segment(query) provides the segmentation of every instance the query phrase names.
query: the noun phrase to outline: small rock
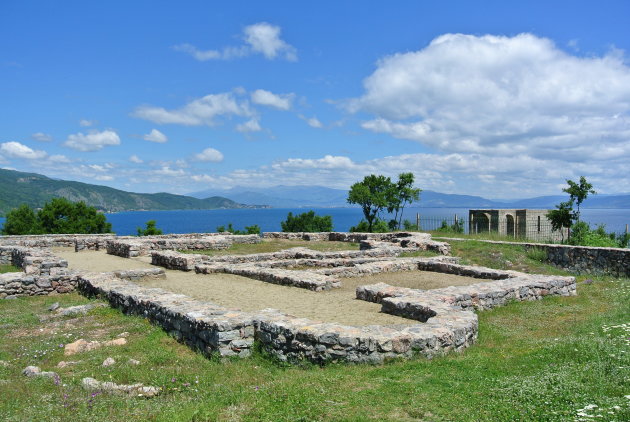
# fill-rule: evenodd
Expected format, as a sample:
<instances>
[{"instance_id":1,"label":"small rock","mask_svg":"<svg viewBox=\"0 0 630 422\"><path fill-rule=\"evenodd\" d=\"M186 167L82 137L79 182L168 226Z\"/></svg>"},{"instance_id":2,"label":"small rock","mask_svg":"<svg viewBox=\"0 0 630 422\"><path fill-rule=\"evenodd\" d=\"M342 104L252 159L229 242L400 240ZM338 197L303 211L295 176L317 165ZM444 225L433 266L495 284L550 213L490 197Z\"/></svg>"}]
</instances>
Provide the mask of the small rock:
<instances>
[{"instance_id":1,"label":"small rock","mask_svg":"<svg viewBox=\"0 0 630 422\"><path fill-rule=\"evenodd\" d=\"M152 397L156 396L161 392L160 388L149 386L145 386L141 383L129 385L119 385L112 382L101 382L92 378L87 377L82 379L82 384L85 389L90 391L99 390L104 392L142 396L143 397Z\"/></svg>"},{"instance_id":2,"label":"small rock","mask_svg":"<svg viewBox=\"0 0 630 422\"><path fill-rule=\"evenodd\" d=\"M79 363L79 361L60 361L57 365L58 368L64 368Z\"/></svg>"},{"instance_id":3,"label":"small rock","mask_svg":"<svg viewBox=\"0 0 630 422\"><path fill-rule=\"evenodd\" d=\"M74 342L65 345L64 355L66 356L89 351L105 346L118 346L126 344L127 342L125 338L119 338L111 340L105 342L93 341L89 342L83 339L80 339Z\"/></svg>"},{"instance_id":4,"label":"small rock","mask_svg":"<svg viewBox=\"0 0 630 422\"><path fill-rule=\"evenodd\" d=\"M62 316L66 316L85 315L91 310L95 308L102 307L106 307L107 305L103 303L91 303L89 304L69 307L67 308L60 308L56 309L56 314Z\"/></svg>"},{"instance_id":5,"label":"small rock","mask_svg":"<svg viewBox=\"0 0 630 422\"><path fill-rule=\"evenodd\" d=\"M0 367L9 367L10 365L10 363L6 361L2 360L0 360Z\"/></svg>"},{"instance_id":6,"label":"small rock","mask_svg":"<svg viewBox=\"0 0 630 422\"><path fill-rule=\"evenodd\" d=\"M42 371L39 367L35 366L27 366L22 372L22 374L28 377L46 377L53 378L57 380L59 380L59 378L58 374L54 372Z\"/></svg>"},{"instance_id":7,"label":"small rock","mask_svg":"<svg viewBox=\"0 0 630 422\"><path fill-rule=\"evenodd\" d=\"M128 364L133 365L140 365L140 361L133 359L129 359Z\"/></svg>"},{"instance_id":8,"label":"small rock","mask_svg":"<svg viewBox=\"0 0 630 422\"><path fill-rule=\"evenodd\" d=\"M115 364L116 362L113 358L109 357L107 358L106 358L102 364L102 366L107 367Z\"/></svg>"},{"instance_id":9,"label":"small rock","mask_svg":"<svg viewBox=\"0 0 630 422\"><path fill-rule=\"evenodd\" d=\"M129 336L129 333L127 332L124 332L120 333L117 337L121 338L125 338Z\"/></svg>"},{"instance_id":10,"label":"small rock","mask_svg":"<svg viewBox=\"0 0 630 422\"><path fill-rule=\"evenodd\" d=\"M48 311L52 311L50 312L57 310L60 306L59 302L56 302L52 304L48 309Z\"/></svg>"},{"instance_id":11,"label":"small rock","mask_svg":"<svg viewBox=\"0 0 630 422\"><path fill-rule=\"evenodd\" d=\"M588 285L593 283L595 281L591 279L587 279L585 280L580 284L583 284Z\"/></svg>"}]
</instances>

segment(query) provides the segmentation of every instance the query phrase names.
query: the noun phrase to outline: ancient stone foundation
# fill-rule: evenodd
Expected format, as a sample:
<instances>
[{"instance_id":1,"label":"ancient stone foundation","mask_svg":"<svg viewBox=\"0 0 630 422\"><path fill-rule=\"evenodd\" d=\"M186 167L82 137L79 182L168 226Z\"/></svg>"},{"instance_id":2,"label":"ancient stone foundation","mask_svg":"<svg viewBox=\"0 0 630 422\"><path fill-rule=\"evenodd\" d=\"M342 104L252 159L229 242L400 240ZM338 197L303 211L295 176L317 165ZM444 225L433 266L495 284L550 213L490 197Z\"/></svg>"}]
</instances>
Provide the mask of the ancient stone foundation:
<instances>
[{"instance_id":1,"label":"ancient stone foundation","mask_svg":"<svg viewBox=\"0 0 630 422\"><path fill-rule=\"evenodd\" d=\"M389 234L354 234L343 233L291 234L269 233L266 238L308 238L313 241L344 241L361 243L361 251L318 252L305 248L295 248L275 253L210 257L206 255L181 253L174 250L206 248L210 244L220 247L225 244L261 241L258 236L195 235L136 238L81 238L83 249L107 247L108 252L128 257L150 253L155 266L201 273L225 272L278 284L310 289L326 295L326 290L338 287L340 277L357 277L385 272L421 270L474 277L485 281L472 285L431 290L400 288L382 283L357 287L355 298L380 304L382 312L406 318L410 323L401 325L356 327L318 321L286 314L270 308L251 313L224 307L160 289L144 287L140 281L147 277L165 277L165 269L130 270L105 273L80 273L67 270L67 261L56 257L45 249L24 246L29 242L57 246L71 238L76 250L81 250L72 236L30 239L0 239L0 262L19 266L24 271L0 275L0 298L69 292L76 287L87 296L100 297L124 312L143 316L162 327L174 337L207 355L248 357L255 343L280 360L294 362L306 360L320 364L331 362L363 362L376 363L393 358L405 358L415 355L430 357L453 350L460 350L474 343L478 332L477 310L490 309L512 301L535 300L551 295L567 296L576 294L575 277L534 275L459 264L457 258L442 256L430 258L399 258L402 251L433 250L446 255L450 249L447 243L433 241L429 235L401 233Z\"/></svg>"}]
</instances>

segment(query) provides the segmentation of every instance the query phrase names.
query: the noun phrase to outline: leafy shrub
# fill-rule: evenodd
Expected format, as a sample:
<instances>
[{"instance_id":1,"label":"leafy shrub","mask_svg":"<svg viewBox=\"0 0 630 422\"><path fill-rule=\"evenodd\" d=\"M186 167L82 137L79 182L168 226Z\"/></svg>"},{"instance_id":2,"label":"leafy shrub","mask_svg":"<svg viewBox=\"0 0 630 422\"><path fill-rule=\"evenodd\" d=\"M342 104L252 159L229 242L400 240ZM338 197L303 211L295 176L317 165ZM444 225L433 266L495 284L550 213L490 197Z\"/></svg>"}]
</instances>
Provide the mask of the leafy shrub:
<instances>
[{"instance_id":1,"label":"leafy shrub","mask_svg":"<svg viewBox=\"0 0 630 422\"><path fill-rule=\"evenodd\" d=\"M372 228L372 233L385 233L390 231L388 225L385 221L380 219L376 219L373 223ZM369 226L368 222L362 219L357 225L350 228L350 232L366 233L369 232Z\"/></svg>"},{"instance_id":2,"label":"leafy shrub","mask_svg":"<svg viewBox=\"0 0 630 422\"><path fill-rule=\"evenodd\" d=\"M294 216L291 211L288 213L286 221L281 221L282 232L329 232L333 230L332 217L328 215L324 216L317 216L313 210Z\"/></svg>"},{"instance_id":3,"label":"leafy shrub","mask_svg":"<svg viewBox=\"0 0 630 422\"><path fill-rule=\"evenodd\" d=\"M464 232L463 221L458 219L452 225L448 225L447 221L443 219L441 225L436 231L442 232L455 233L462 233Z\"/></svg>"},{"instance_id":4,"label":"leafy shrub","mask_svg":"<svg viewBox=\"0 0 630 422\"><path fill-rule=\"evenodd\" d=\"M156 221L154 220L150 220L145 223L147 228L143 229L139 227L137 229L137 235L140 236L144 236L159 235L163 234L162 230L156 227Z\"/></svg>"},{"instance_id":5,"label":"leafy shrub","mask_svg":"<svg viewBox=\"0 0 630 422\"><path fill-rule=\"evenodd\" d=\"M228 223L227 230L225 226L218 226L216 229L217 232L227 232L238 235L255 234L261 234L261 228L257 225L245 226L245 231L234 229L232 223Z\"/></svg>"},{"instance_id":6,"label":"leafy shrub","mask_svg":"<svg viewBox=\"0 0 630 422\"><path fill-rule=\"evenodd\" d=\"M403 222L403 228L408 231L415 230L420 230L421 228L411 221L407 219L406 218Z\"/></svg>"},{"instance_id":7,"label":"leafy shrub","mask_svg":"<svg viewBox=\"0 0 630 422\"><path fill-rule=\"evenodd\" d=\"M76 234L107 233L112 231L112 225L108 223L104 214L98 212L95 207L87 206L83 201L74 203L64 198L54 198L36 213L25 204L8 213L2 233L8 235L35 234Z\"/></svg>"},{"instance_id":8,"label":"leafy shrub","mask_svg":"<svg viewBox=\"0 0 630 422\"><path fill-rule=\"evenodd\" d=\"M605 230L605 226L599 225L594 231L590 228L589 224L583 221L579 221L572 226L569 240L569 244L574 245L601 247L619 247L619 241L617 241L614 233L608 234Z\"/></svg>"}]
</instances>

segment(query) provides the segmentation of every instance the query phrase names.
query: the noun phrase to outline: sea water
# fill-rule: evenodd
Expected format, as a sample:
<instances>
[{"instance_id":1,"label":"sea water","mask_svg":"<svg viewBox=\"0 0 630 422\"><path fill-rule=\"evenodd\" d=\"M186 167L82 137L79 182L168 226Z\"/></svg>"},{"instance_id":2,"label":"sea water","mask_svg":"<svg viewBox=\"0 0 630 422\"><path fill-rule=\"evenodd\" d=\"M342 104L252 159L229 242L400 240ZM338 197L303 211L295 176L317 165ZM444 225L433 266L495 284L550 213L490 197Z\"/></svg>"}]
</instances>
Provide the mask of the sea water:
<instances>
[{"instance_id":1,"label":"sea water","mask_svg":"<svg viewBox=\"0 0 630 422\"><path fill-rule=\"evenodd\" d=\"M267 208L265 209L228 209L206 210L144 211L134 211L106 214L107 219L112 225L113 231L119 235L134 235L140 227L144 228L145 224L148 220L156 220L158 228L162 229L165 234L174 233L215 232L218 226L227 226L231 222L235 229L243 230L245 226L258 225L263 232L270 231L281 231L281 221L285 220L289 212L296 214L307 212L311 208ZM630 209L582 209L581 218L594 228L599 224L604 224L607 231L619 233L625 231L626 224L630 224ZM411 207L405 209L403 219L408 219L414 223L419 212L421 219L432 219L436 220L445 219L452 221L456 215L461 219L467 220L469 208L427 208ZM317 215L332 215L334 231L348 231L350 227L357 224L363 216L360 208L313 208ZM0 218L0 225L4 223L4 218ZM382 216L387 220L392 217Z\"/></svg>"}]
</instances>

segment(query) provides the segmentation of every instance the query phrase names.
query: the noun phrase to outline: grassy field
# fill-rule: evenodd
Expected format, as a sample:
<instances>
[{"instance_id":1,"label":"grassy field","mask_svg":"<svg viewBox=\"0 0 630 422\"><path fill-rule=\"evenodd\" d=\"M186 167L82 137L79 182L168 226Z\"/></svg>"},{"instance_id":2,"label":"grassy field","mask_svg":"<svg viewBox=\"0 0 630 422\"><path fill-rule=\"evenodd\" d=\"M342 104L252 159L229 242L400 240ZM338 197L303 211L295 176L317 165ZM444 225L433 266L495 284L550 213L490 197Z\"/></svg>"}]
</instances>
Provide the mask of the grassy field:
<instances>
[{"instance_id":1,"label":"grassy field","mask_svg":"<svg viewBox=\"0 0 630 422\"><path fill-rule=\"evenodd\" d=\"M608 277L592 277L593 283L579 285L577 297L546 299L542 301L513 304L480 314L479 342L462 353L453 353L431 360L392 361L380 366L354 365L330 365L322 368L307 364L296 367L282 365L257 352L252 359L220 361L204 359L141 318L128 316L108 308L99 308L80 318L51 319L40 323L40 317L48 315L47 307L57 300L64 306L90 302L77 294L0 301L0 368L0 416L9 421L39 420L88 421L152 420L159 421L366 421L568 421L581 420L630 421L630 280ZM517 246L487 248L482 242L453 242L453 251L470 263L549 273L562 273ZM149 399L86 393L80 386L81 378L87 377L127 384L138 382L163 388L161 396ZM128 345L101 349L64 358L62 345L78 339L105 340L114 338L127 331ZM20 371L29 364L60 374L59 384L48 378L34 379L23 377ZM79 362L63 369L55 368L60 360ZM101 365L106 357L113 357L117 363L107 368ZM129 365L128 359L140 360L140 366Z\"/></svg>"},{"instance_id":2,"label":"grassy field","mask_svg":"<svg viewBox=\"0 0 630 422\"><path fill-rule=\"evenodd\" d=\"M313 250L325 252L330 251L353 250L359 250L359 243L337 242L313 242L297 240L287 240L279 239L277 240L266 240L260 243L254 244L233 244L229 249L221 250L208 250L204 251L192 250L180 251L186 253L203 254L215 256L223 255L263 253L276 252L285 249L296 247L305 247Z\"/></svg>"}]
</instances>

